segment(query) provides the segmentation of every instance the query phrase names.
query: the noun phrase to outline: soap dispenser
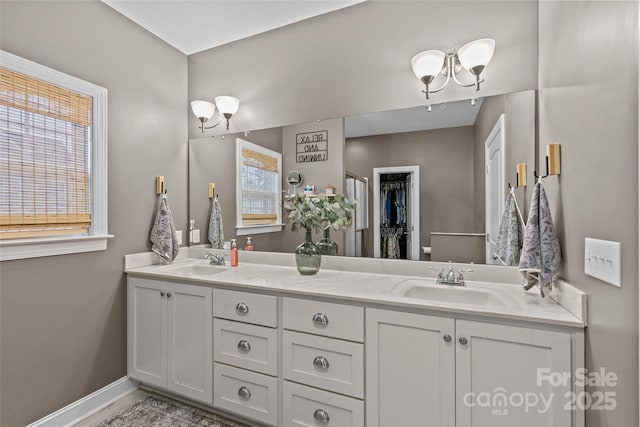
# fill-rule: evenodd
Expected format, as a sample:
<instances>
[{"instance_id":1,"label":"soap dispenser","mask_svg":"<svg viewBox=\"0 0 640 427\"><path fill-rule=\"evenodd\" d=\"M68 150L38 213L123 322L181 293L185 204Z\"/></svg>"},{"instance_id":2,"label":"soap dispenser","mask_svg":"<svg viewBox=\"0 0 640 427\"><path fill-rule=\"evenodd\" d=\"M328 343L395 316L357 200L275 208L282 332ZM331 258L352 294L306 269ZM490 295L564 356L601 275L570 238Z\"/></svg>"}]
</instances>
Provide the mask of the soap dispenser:
<instances>
[{"instance_id":1,"label":"soap dispenser","mask_svg":"<svg viewBox=\"0 0 640 427\"><path fill-rule=\"evenodd\" d=\"M230 261L230 263L231 267L237 267L238 265L238 251L237 246L236 239L231 239Z\"/></svg>"},{"instance_id":2,"label":"soap dispenser","mask_svg":"<svg viewBox=\"0 0 640 427\"><path fill-rule=\"evenodd\" d=\"M253 251L254 249L252 242L252 238L247 236L246 245L244 249L248 251Z\"/></svg>"}]
</instances>

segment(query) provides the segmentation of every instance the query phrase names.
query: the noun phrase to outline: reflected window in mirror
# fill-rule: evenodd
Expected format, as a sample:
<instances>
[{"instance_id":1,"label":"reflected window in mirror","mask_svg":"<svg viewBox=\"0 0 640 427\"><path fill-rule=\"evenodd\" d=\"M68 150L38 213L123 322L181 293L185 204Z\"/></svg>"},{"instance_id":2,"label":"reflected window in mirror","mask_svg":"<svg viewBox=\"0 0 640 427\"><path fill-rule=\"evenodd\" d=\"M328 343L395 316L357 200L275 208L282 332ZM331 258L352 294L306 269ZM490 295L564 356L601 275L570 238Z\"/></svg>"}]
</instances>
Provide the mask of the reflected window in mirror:
<instances>
[{"instance_id":1,"label":"reflected window in mirror","mask_svg":"<svg viewBox=\"0 0 640 427\"><path fill-rule=\"evenodd\" d=\"M238 138L236 159L237 163L237 175L236 179L237 191L237 223L236 230L238 235L255 234L281 231L282 227L281 195L282 171L282 155L276 152L242 139Z\"/></svg>"}]
</instances>

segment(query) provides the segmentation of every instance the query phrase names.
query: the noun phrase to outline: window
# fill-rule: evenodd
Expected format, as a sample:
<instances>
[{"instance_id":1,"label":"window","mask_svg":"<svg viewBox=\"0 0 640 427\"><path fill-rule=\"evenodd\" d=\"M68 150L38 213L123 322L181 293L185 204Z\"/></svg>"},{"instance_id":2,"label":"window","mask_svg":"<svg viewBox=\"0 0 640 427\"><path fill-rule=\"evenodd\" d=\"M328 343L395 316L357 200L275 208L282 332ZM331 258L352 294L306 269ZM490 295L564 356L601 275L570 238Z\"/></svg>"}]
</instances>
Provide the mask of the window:
<instances>
[{"instance_id":1,"label":"window","mask_svg":"<svg viewBox=\"0 0 640 427\"><path fill-rule=\"evenodd\" d=\"M281 154L241 139L237 139L237 234L241 235L282 231L281 202Z\"/></svg>"},{"instance_id":2,"label":"window","mask_svg":"<svg viewBox=\"0 0 640 427\"><path fill-rule=\"evenodd\" d=\"M1 63L0 72L0 260L4 260L101 250L106 249L107 236L106 141L106 89L91 84L0 50Z\"/></svg>"}]
</instances>

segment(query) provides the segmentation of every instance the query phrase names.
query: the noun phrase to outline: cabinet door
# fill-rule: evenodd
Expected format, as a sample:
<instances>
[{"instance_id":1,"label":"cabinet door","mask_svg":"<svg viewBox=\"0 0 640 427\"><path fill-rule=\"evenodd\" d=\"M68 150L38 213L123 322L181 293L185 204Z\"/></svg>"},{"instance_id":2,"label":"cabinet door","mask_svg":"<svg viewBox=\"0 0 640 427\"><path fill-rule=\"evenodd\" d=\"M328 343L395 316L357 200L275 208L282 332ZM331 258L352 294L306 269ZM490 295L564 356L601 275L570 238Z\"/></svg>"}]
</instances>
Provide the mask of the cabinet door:
<instances>
[{"instance_id":1,"label":"cabinet door","mask_svg":"<svg viewBox=\"0 0 640 427\"><path fill-rule=\"evenodd\" d=\"M458 427L510 427L514 426L525 427L553 426L564 427L572 425L572 412L563 408L568 399L564 394L571 391L572 376L563 384L551 387L545 373L571 374L571 348L570 335L563 333L469 321L456 321L456 390L456 415Z\"/></svg>"},{"instance_id":2,"label":"cabinet door","mask_svg":"<svg viewBox=\"0 0 640 427\"><path fill-rule=\"evenodd\" d=\"M453 426L455 422L455 390L454 319L416 314L374 309L366 309L366 365L367 427L400 427L429 426L440 427Z\"/></svg>"},{"instance_id":3,"label":"cabinet door","mask_svg":"<svg viewBox=\"0 0 640 427\"><path fill-rule=\"evenodd\" d=\"M212 403L212 339L212 291L209 287L178 284L170 284L167 294L169 331L168 336L168 389L187 397L210 404Z\"/></svg>"},{"instance_id":4,"label":"cabinet door","mask_svg":"<svg viewBox=\"0 0 640 427\"><path fill-rule=\"evenodd\" d=\"M167 288L167 283L146 279L130 278L128 282L128 310L127 325L128 344L127 348L128 356L128 373L129 377L150 385L166 387L167 383L167 300L166 296Z\"/></svg>"}]
</instances>

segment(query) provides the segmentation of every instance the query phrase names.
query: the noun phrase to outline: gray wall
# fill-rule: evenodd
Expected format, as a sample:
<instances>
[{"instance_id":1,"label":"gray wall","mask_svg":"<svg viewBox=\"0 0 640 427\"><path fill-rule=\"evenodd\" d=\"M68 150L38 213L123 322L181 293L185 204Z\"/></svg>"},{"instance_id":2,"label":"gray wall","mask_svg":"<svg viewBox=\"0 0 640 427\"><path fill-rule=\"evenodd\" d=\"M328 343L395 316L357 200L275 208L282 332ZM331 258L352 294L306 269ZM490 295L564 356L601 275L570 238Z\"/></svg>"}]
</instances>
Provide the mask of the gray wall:
<instances>
[{"instance_id":1,"label":"gray wall","mask_svg":"<svg viewBox=\"0 0 640 427\"><path fill-rule=\"evenodd\" d=\"M219 94L229 94L241 98L240 110L231 122L232 131L266 128L425 104L423 86L411 71L410 60L415 54L427 49L448 49L482 37L493 37L496 41L496 51L490 66L483 74L486 81L478 95L484 96L531 89L537 86L537 1L368 1L339 11L330 13L189 56L189 99L210 99ZM434 103L470 98L470 89L452 84L431 98ZM197 119L190 116L189 129L191 139L198 137ZM225 131L217 128L209 133Z\"/></svg>"},{"instance_id":2,"label":"gray wall","mask_svg":"<svg viewBox=\"0 0 640 427\"><path fill-rule=\"evenodd\" d=\"M638 123L638 2L545 2L540 2L540 44L539 161L543 166L547 143L562 143L562 174L544 180L563 254L561 276L588 294L588 309L589 313L586 344L586 366L590 371L602 367L618 374L618 387L587 390L616 391L617 408L613 411L587 411L587 426L638 426ZM593 237L622 243L622 288L617 288L584 274L584 237Z\"/></svg>"},{"instance_id":3,"label":"gray wall","mask_svg":"<svg viewBox=\"0 0 640 427\"><path fill-rule=\"evenodd\" d=\"M430 246L431 231L448 232L474 232L474 196L473 169L474 171L473 126L460 127L347 139L345 146L345 169L360 176L369 178L369 200L370 226L365 232L364 256L373 256L373 167L420 165L420 246ZM423 260L425 255L421 253Z\"/></svg>"},{"instance_id":4,"label":"gray wall","mask_svg":"<svg viewBox=\"0 0 640 427\"><path fill-rule=\"evenodd\" d=\"M534 184L536 120L536 91L530 90L484 98L474 126L474 160L475 232L485 232L485 141L501 114L505 114L505 198L508 191L507 184L516 185L516 168L518 163L527 163L527 186L515 190L516 200L526 223L532 190Z\"/></svg>"},{"instance_id":5,"label":"gray wall","mask_svg":"<svg viewBox=\"0 0 640 427\"><path fill-rule=\"evenodd\" d=\"M207 236L211 202L208 196L208 182L215 182L223 214L224 237L226 241L236 237L236 139L240 138L280 153L282 149L282 128L274 128L251 132L247 137L242 133L227 135L224 140L220 137L206 137L189 140L189 218L195 220L195 227L200 229L200 244L209 244ZM255 250L264 251L282 251L282 233L267 233L251 235ZM238 240L238 248L244 248L247 239L242 236ZM187 240L185 233L185 245Z\"/></svg>"},{"instance_id":6,"label":"gray wall","mask_svg":"<svg viewBox=\"0 0 640 427\"><path fill-rule=\"evenodd\" d=\"M0 377L0 426L9 427L25 425L82 397L126 374L126 290L122 255L149 250L148 237L156 204L155 175L164 175L175 222L179 228L185 228L187 200L187 60L185 56L123 17L105 5L96 1L70 2L4 1L0 3L0 45L2 49L102 86L108 89L109 232L115 235L104 252L91 253L2 262L0 269L1 350Z\"/></svg>"}]
</instances>

